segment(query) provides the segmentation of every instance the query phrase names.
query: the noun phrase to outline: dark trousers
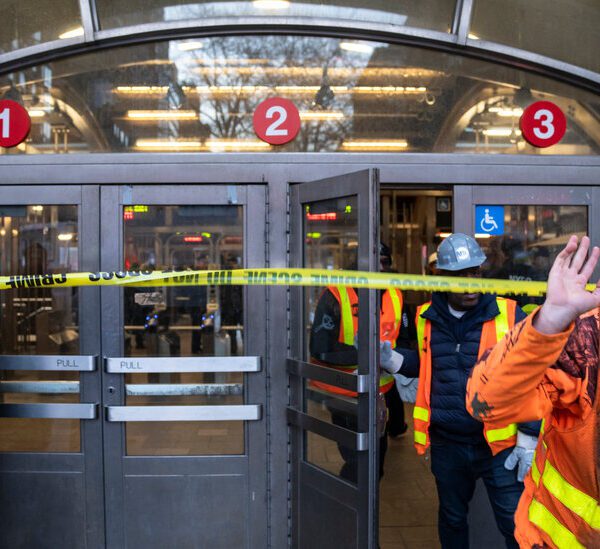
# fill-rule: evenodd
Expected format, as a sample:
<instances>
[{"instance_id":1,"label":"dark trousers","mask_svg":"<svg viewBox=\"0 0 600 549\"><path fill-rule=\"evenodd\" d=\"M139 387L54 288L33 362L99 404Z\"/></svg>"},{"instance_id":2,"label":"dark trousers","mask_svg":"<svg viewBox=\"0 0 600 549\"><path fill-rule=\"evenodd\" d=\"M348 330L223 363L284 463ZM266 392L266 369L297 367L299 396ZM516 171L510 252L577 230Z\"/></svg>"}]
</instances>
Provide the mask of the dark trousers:
<instances>
[{"instance_id":1,"label":"dark trousers","mask_svg":"<svg viewBox=\"0 0 600 549\"><path fill-rule=\"evenodd\" d=\"M407 426L406 426L403 402L394 383L390 389L390 390L385 393L385 399L389 414L389 418L387 424L387 430L389 435L393 437L403 434L406 430Z\"/></svg>"},{"instance_id":2,"label":"dark trousers","mask_svg":"<svg viewBox=\"0 0 600 549\"><path fill-rule=\"evenodd\" d=\"M358 456L357 451L342 445L338 443L338 448L341 456L344 462L339 473L340 477L356 484L358 475ZM357 423L356 416L351 415L342 412L331 410L332 424L357 432ZM383 475L384 463L388 445L387 440L387 432L379 438L379 480Z\"/></svg>"},{"instance_id":3,"label":"dark trousers","mask_svg":"<svg viewBox=\"0 0 600 549\"><path fill-rule=\"evenodd\" d=\"M446 441L442 443L431 443L431 468L436 480L439 501L438 528L440 540L443 549L467 549L469 545L469 531L467 519L469 503L473 496L477 479L481 478L485 485L498 527L505 539L507 548L518 548L514 535L514 516L524 485L516 480L516 470L510 471L504 468L504 461L512 449L506 449L494 457L486 443L474 445Z\"/></svg>"}]
</instances>

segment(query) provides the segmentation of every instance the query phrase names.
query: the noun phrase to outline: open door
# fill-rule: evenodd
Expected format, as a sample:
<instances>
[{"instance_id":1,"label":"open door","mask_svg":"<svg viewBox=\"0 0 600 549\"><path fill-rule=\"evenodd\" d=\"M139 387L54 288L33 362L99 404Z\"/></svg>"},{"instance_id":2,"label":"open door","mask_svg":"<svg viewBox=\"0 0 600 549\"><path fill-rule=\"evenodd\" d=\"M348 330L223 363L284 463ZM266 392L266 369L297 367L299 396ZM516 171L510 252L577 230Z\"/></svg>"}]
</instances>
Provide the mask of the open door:
<instances>
[{"instance_id":1,"label":"open door","mask_svg":"<svg viewBox=\"0 0 600 549\"><path fill-rule=\"evenodd\" d=\"M290 288L290 357L286 363L290 379L290 405L288 409L288 421L291 427L291 450L292 546L299 549L334 548L370 549L377 547L378 487L378 440L376 425L378 374L378 302L375 291L358 290L358 312L353 307L353 315L358 315L358 353L354 351L355 369L324 367L330 357L310 355L310 338L320 330L335 330L328 321L313 327L315 309L326 288ZM368 170L332 178L293 185L291 195L291 267L379 271L378 243L379 239L379 183L377 170ZM357 395L340 394L349 391Z\"/></svg>"}]
</instances>

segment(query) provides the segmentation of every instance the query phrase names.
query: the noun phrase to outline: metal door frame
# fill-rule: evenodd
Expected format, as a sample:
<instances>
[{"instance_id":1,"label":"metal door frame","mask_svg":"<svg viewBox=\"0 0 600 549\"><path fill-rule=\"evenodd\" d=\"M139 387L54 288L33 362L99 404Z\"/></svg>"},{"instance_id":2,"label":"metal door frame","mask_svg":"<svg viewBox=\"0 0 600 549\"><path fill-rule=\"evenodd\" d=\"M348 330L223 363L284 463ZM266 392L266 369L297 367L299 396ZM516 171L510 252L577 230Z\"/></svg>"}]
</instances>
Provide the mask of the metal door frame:
<instances>
[{"instance_id":1,"label":"metal door frame","mask_svg":"<svg viewBox=\"0 0 600 549\"><path fill-rule=\"evenodd\" d=\"M124 424L104 421L104 448L107 528L107 547L126 547L125 519L128 512L124 504L124 480L126 474L246 474L248 486L248 547L267 546L266 503L267 480L266 445L266 414L263 410L262 421L245 422L245 453L240 455L214 456L125 456ZM123 206L136 204L155 205L197 204L202 205L241 205L244 209L244 267L262 267L265 262L266 238L264 240L266 216L265 186L259 185L158 185L120 186L114 185L101 188L101 207L103 222L101 238L101 265L103 271L120 270L123 260ZM263 357L262 373L246 375L245 394L251 403L266 403L267 335L265 329L267 312L265 287L248 287L245 296L245 353ZM123 293L120 288L102 288L102 329L103 355L107 357L123 356ZM103 384L104 406L108 407L123 405L124 379L123 374L105 373Z\"/></svg>"},{"instance_id":2,"label":"metal door frame","mask_svg":"<svg viewBox=\"0 0 600 549\"><path fill-rule=\"evenodd\" d=\"M305 481L314 488L325 489L332 498L356 510L359 517L355 547L374 548L378 535L377 519L378 515L378 439L376 429L376 399L379 378L377 365L378 345L372 345L378 338L378 323L371 320L378 318L378 306L375 292L359 290L359 349L359 363L357 373L365 385L357 398L357 435L351 442L355 444L358 451L358 478L356 487L304 461L305 441L305 430L319 432L319 421L304 413L304 392L303 379L313 377L307 364L295 361L289 363L291 397L288 419L291 425L292 451L291 491L292 503L292 547L309 547L302 540L302 532L299 527L301 520L301 489ZM307 203L355 195L358 203L358 270L378 271L379 211L379 186L377 169L372 169L295 185L291 189L291 223L290 262L292 267L302 267L304 254L303 237L303 205ZM304 356L304 301L302 288L290 288L291 325L290 330L290 356L301 361L307 360ZM343 430L332 425L330 431ZM330 436L334 441L336 435L332 432Z\"/></svg>"},{"instance_id":3,"label":"metal door frame","mask_svg":"<svg viewBox=\"0 0 600 549\"><path fill-rule=\"evenodd\" d=\"M116 153L110 154L36 155L0 155L0 192L14 186L19 194L28 187L34 187L33 192L50 185L83 188L99 185L130 184L226 184L230 182L252 184L264 182L267 186L267 236L269 243L266 266L287 267L289 248L288 227L289 181L307 181L348 173L372 167L379 168L381 183L415 189L438 186L453 187L455 211L464 198L461 194L465 187L487 187L503 194L507 185L547 191L556 186L575 188L582 186L596 187L600 181L600 156L474 154L360 153L211 153L201 154L153 153ZM273 367L266 372L269 398L265 415L268 424L267 457L269 464L268 486L269 546L276 548L288 546L290 529L287 486L289 478L288 455L288 428L284 411L288 404L288 376L283 368ZM267 327L269 334L268 354L271 364L284 364L288 353L288 312L283 304L287 302L287 288L270 286L267 290ZM600 243L600 224L595 219L600 211L600 190L594 187L590 201L590 231L593 244ZM108 230L108 220L102 220L102 231ZM82 250L93 256L94 250ZM90 266L90 270L99 270L97 266ZM85 221L94 224L87 215ZM49 196L54 197L57 186Z\"/></svg>"},{"instance_id":4,"label":"metal door frame","mask_svg":"<svg viewBox=\"0 0 600 549\"><path fill-rule=\"evenodd\" d=\"M82 511L84 518L83 541L88 548L104 547L104 508L102 446L102 418L99 412L95 419L80 419L81 449L80 453L0 453L0 467L2 472L29 473L69 473L83 475L85 507ZM40 186L2 185L0 189L0 205L78 205L79 266L81 271L94 271L98 269L100 256L99 219L99 187L95 185L85 186L68 186L46 185ZM79 291L79 313L80 355L96 356L100 355L100 294L98 288L80 287ZM80 371L80 402L98 404L100 400L101 380L100 368L96 364L96 371ZM45 497L56 498L52 493ZM38 492L31 497L40 497Z\"/></svg>"}]
</instances>

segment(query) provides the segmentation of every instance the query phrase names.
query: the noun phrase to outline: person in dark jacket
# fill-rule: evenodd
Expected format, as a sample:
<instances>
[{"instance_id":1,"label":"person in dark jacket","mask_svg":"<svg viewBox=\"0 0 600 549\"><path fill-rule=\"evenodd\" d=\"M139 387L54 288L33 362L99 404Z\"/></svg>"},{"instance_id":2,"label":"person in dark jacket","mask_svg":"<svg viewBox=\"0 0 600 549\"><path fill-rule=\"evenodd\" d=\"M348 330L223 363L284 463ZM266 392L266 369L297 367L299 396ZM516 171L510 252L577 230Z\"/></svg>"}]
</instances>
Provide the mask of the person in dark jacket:
<instances>
[{"instance_id":1,"label":"person in dark jacket","mask_svg":"<svg viewBox=\"0 0 600 549\"><path fill-rule=\"evenodd\" d=\"M514 302L493 295L441 293L433 293L431 302L420 307L417 312L417 330L421 360L416 368L409 368L415 362L406 362L399 372L408 377L419 377L419 387L415 409L415 446L421 455L430 447L432 472L435 476L439 501L438 530L443 549L469 548L468 507L473 495L477 479L483 479L499 528L505 539L507 547L517 547L514 537L514 514L524 486L522 481L530 466L539 433L539 423L499 426L486 432L480 423L470 416L465 406L466 388L469 375L478 358L489 346L493 346L501 334L527 316ZM456 232L444 240L438 248L436 266L441 276L479 276L479 268L486 258L474 238Z\"/></svg>"}]
</instances>

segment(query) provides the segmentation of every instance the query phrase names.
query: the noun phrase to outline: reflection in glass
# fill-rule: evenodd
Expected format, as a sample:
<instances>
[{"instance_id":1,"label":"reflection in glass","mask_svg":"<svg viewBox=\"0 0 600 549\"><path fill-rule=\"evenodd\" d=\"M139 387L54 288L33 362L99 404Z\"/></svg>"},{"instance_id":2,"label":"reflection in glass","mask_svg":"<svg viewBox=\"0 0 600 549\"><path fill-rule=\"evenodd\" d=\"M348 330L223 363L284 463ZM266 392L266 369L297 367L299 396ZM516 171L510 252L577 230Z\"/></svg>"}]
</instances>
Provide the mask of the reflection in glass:
<instances>
[{"instance_id":1,"label":"reflection in glass","mask_svg":"<svg viewBox=\"0 0 600 549\"><path fill-rule=\"evenodd\" d=\"M353 0L337 0L333 2L324 2L320 0L304 0L300 2L289 0L274 0L191 2L187 0L130 0L124 3L113 0L96 0L101 27L108 28L156 22L200 19L231 16L248 18L260 16L273 18L279 16L305 16L355 21L365 21L377 23L426 28L443 32L450 32L456 0L422 0L416 3L409 0L372 0L368 2Z\"/></svg>"},{"instance_id":2,"label":"reflection in glass","mask_svg":"<svg viewBox=\"0 0 600 549\"><path fill-rule=\"evenodd\" d=\"M336 152L447 152L537 154L599 154L598 96L551 80L514 69L446 53L384 43L304 36L220 36L141 44L67 58L0 77L0 94L19 94L32 117L33 127L29 140L7 154L81 152ZM256 137L251 119L258 104L270 96L284 96L299 108L302 122L298 136L288 144L274 148ZM568 117L567 132L560 143L541 151L526 144L519 131L518 122L522 109L540 98L557 103Z\"/></svg>"},{"instance_id":3,"label":"reflection in glass","mask_svg":"<svg viewBox=\"0 0 600 549\"><path fill-rule=\"evenodd\" d=\"M124 288L125 350L126 356L172 356L240 356L244 354L243 291L242 286L156 286L158 287ZM204 270L243 268L243 225L242 208L237 206L169 206L135 205L123 207L124 227L125 268L129 270ZM239 454L244 452L243 422L182 422L130 423L126 426L128 455L186 455ZM163 373L159 374L126 374L126 404L131 405L231 405L244 403L244 376L240 373Z\"/></svg>"},{"instance_id":4,"label":"reflection in glass","mask_svg":"<svg viewBox=\"0 0 600 549\"><path fill-rule=\"evenodd\" d=\"M486 0L475 0L473 10L470 37L496 42L519 48L578 65L600 73L600 61L597 54L597 46L600 42L600 5L597 1L583 0L576 0L568 2L547 2L543 0L504 0L500 2L490 2Z\"/></svg>"},{"instance_id":5,"label":"reflection in glass","mask_svg":"<svg viewBox=\"0 0 600 549\"><path fill-rule=\"evenodd\" d=\"M24 205L20 206L0 206L0 269L4 275L60 274L79 271L78 206ZM2 322L0 326L0 353L11 355L70 355L79 353L78 288L46 288L42 287L21 287L0 292L0 305L2 312ZM80 448L80 420L7 418L0 420L0 451L49 452L78 452ZM4 403L79 403L79 372L65 372L9 370L0 372L0 400Z\"/></svg>"},{"instance_id":6,"label":"reflection in glass","mask_svg":"<svg viewBox=\"0 0 600 549\"><path fill-rule=\"evenodd\" d=\"M588 233L588 211L586 206L520 205L506 205L504 209L504 234L500 236L492 236L480 234L475 235L487 258L482 267L483 277L523 281L546 281L552 264L557 255L562 249L572 234L582 236ZM535 305L543 303L543 298L523 296L506 296L515 299L526 312L531 312Z\"/></svg>"},{"instance_id":7,"label":"reflection in glass","mask_svg":"<svg viewBox=\"0 0 600 549\"><path fill-rule=\"evenodd\" d=\"M54 40L83 36L83 30L79 10L79 2L75 0L29 0L25 1L5 0L0 5L0 48L0 53L7 53L22 48L35 45Z\"/></svg>"},{"instance_id":8,"label":"reflection in glass","mask_svg":"<svg viewBox=\"0 0 600 549\"><path fill-rule=\"evenodd\" d=\"M356 195L304 204L303 221L304 249L304 267L319 269L356 269L358 254L358 203ZM328 288L305 288L304 293L306 317L305 328L307 347L306 351L310 361L316 364L351 371L357 366L357 352L353 345L338 343L339 326L334 325L332 308L339 307ZM337 426L356 431L356 398L350 394L340 394L338 389L317 381L309 381L305 383L303 410L307 413ZM306 433L305 450L305 460L349 481L356 482L357 465L356 452L311 433Z\"/></svg>"}]
</instances>

